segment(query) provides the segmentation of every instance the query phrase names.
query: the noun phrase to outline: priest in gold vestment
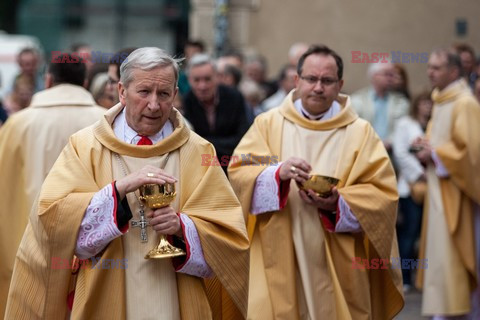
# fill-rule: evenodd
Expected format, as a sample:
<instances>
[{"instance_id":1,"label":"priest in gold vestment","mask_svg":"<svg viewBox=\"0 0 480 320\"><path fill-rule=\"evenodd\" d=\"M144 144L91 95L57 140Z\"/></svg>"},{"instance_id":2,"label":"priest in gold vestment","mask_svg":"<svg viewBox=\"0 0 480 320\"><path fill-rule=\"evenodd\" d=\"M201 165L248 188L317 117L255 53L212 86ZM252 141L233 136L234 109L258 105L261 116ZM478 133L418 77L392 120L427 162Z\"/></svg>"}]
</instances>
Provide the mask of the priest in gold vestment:
<instances>
[{"instance_id":1,"label":"priest in gold vestment","mask_svg":"<svg viewBox=\"0 0 480 320\"><path fill-rule=\"evenodd\" d=\"M46 89L35 94L32 99L30 106L12 115L0 130L0 201L2 205L0 211L0 218L8 223L0 224L0 319L3 319L3 315L16 253L26 227L30 210L46 176L61 152L68 142L71 135L101 119L106 109L97 106L91 94L82 87L86 77L85 63L51 63L48 68L45 81Z\"/></svg>"},{"instance_id":2,"label":"priest in gold vestment","mask_svg":"<svg viewBox=\"0 0 480 320\"><path fill-rule=\"evenodd\" d=\"M248 232L251 239L249 294L247 319L354 319L392 319L403 307L401 271L390 267L390 258L399 258L395 232L396 211L398 198L394 172L385 148L369 123L359 118L352 108L349 97L338 93L342 87L343 61L334 51L325 46L312 46L299 60L295 90L288 95L280 107L258 116L236 149L229 167L229 178L239 197L248 220ZM305 181L311 173L339 178L340 182L328 198L322 198L312 191L299 190L297 184Z\"/></svg>"},{"instance_id":3,"label":"priest in gold vestment","mask_svg":"<svg viewBox=\"0 0 480 320\"><path fill-rule=\"evenodd\" d=\"M432 99L434 103L431 120L427 128L426 137L415 142L417 148L422 150L416 153L418 158L427 165L427 201L424 211L420 255L428 261L428 268L419 273L416 284L423 289L422 314L437 319L457 319L480 319L480 292L478 288L478 249L480 230L480 175L480 107L467 84L461 77L461 62L457 54L447 49L438 49L431 53L428 64L428 75L434 89Z\"/></svg>"},{"instance_id":4,"label":"priest in gold vestment","mask_svg":"<svg viewBox=\"0 0 480 320\"><path fill-rule=\"evenodd\" d=\"M177 91L178 63L159 48L141 48L133 52L122 65L119 87L120 103L108 111L103 119L73 136L46 179L17 254L6 310L7 319L89 319L241 319L246 315L248 284L248 239L240 204L220 167L201 165L202 155L216 155L213 146L187 128L182 117L172 106ZM154 210L145 207L139 199L138 188L144 184L176 183L177 197L169 206ZM186 251L186 256L166 259L144 259L145 254L158 243L158 234L168 235L169 240ZM141 222L148 218L148 226Z\"/></svg>"}]
</instances>

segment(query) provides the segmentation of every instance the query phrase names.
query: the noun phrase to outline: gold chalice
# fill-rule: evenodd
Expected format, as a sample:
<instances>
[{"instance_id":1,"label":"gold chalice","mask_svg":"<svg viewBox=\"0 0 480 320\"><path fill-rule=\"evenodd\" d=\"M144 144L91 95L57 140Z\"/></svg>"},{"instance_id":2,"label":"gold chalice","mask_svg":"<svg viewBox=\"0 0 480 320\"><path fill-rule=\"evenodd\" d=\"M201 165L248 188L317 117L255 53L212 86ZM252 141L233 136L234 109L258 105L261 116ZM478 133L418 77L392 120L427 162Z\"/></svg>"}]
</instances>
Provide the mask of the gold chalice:
<instances>
[{"instance_id":1,"label":"gold chalice","mask_svg":"<svg viewBox=\"0 0 480 320\"><path fill-rule=\"evenodd\" d=\"M322 175L312 174L309 179L301 184L297 183L300 189L306 191L310 189L317 193L321 197L325 198L331 195L331 189L337 185L340 180L336 178Z\"/></svg>"},{"instance_id":2,"label":"gold chalice","mask_svg":"<svg viewBox=\"0 0 480 320\"><path fill-rule=\"evenodd\" d=\"M163 185L155 184L148 184L144 185L139 188L140 196L140 200L145 202L148 207L152 209L158 209L167 206L174 201L176 196L175 185L174 183L167 183ZM166 236L162 234L158 245L150 251L145 257L145 259L156 259L167 258L185 255L185 252L181 249L173 246L167 241Z\"/></svg>"}]
</instances>

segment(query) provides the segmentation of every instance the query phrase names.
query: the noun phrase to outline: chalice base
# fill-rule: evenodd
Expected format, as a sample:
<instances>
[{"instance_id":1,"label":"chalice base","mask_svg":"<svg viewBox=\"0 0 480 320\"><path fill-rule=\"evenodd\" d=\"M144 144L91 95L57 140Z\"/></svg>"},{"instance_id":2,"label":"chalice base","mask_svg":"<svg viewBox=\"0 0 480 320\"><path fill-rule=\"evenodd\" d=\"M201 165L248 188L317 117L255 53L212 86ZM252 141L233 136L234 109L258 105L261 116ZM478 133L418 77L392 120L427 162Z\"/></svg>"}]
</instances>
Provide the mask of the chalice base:
<instances>
[{"instance_id":1,"label":"chalice base","mask_svg":"<svg viewBox=\"0 0 480 320\"><path fill-rule=\"evenodd\" d=\"M186 255L186 254L182 249L175 247L168 242L164 237L161 237L160 242L157 247L156 247L149 251L147 255L146 254L145 259L158 259L175 257L179 256Z\"/></svg>"}]
</instances>

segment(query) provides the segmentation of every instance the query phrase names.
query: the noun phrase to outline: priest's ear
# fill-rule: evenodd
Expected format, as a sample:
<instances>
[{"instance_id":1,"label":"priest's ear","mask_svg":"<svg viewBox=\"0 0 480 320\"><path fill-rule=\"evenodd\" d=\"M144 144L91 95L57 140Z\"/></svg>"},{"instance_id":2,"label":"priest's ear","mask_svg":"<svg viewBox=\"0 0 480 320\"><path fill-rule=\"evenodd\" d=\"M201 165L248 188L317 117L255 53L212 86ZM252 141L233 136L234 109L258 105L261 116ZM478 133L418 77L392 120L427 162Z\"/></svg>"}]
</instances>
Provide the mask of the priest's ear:
<instances>
[{"instance_id":1,"label":"priest's ear","mask_svg":"<svg viewBox=\"0 0 480 320\"><path fill-rule=\"evenodd\" d=\"M45 89L48 89L54 86L54 79L52 74L48 72L45 75L45 80L44 78L45 85Z\"/></svg>"},{"instance_id":2,"label":"priest's ear","mask_svg":"<svg viewBox=\"0 0 480 320\"><path fill-rule=\"evenodd\" d=\"M338 90L341 91L341 88L342 90L344 84L344 80L342 78L340 81L339 79L338 86L339 84Z\"/></svg>"},{"instance_id":3,"label":"priest's ear","mask_svg":"<svg viewBox=\"0 0 480 320\"><path fill-rule=\"evenodd\" d=\"M121 82L119 82L118 85L118 89L119 99L122 105L125 106L126 106L126 95L127 87Z\"/></svg>"}]
</instances>

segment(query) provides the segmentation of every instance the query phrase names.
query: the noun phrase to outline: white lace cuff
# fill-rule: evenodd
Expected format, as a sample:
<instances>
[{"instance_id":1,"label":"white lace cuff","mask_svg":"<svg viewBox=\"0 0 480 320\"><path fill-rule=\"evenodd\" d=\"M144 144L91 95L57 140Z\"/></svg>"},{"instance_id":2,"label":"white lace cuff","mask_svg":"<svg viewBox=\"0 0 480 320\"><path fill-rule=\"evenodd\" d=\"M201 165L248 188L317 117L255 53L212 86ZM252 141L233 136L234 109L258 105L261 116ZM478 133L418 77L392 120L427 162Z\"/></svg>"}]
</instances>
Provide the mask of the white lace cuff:
<instances>
[{"instance_id":1,"label":"white lace cuff","mask_svg":"<svg viewBox=\"0 0 480 320\"><path fill-rule=\"evenodd\" d=\"M445 178L449 176L450 175L447 169L443 164L443 163L434 150L432 150L431 155L433 161L435 165L435 169L437 176L441 178Z\"/></svg>"},{"instance_id":2,"label":"white lace cuff","mask_svg":"<svg viewBox=\"0 0 480 320\"><path fill-rule=\"evenodd\" d=\"M181 265L176 268L176 271L179 272L203 278L208 278L213 276L213 272L206 262L203 253L198 233L194 223L186 214L180 213L180 219L182 226L186 247L187 255L185 262Z\"/></svg>"},{"instance_id":3,"label":"white lace cuff","mask_svg":"<svg viewBox=\"0 0 480 320\"><path fill-rule=\"evenodd\" d=\"M341 195L339 196L338 205L339 212L337 213L340 215L335 227L335 232L349 232L353 233L362 231L360 224L348 205Z\"/></svg>"},{"instance_id":4,"label":"white lace cuff","mask_svg":"<svg viewBox=\"0 0 480 320\"><path fill-rule=\"evenodd\" d=\"M252 199L251 212L254 216L262 213L269 212L277 211L280 209L279 184L276 179L276 170L281 167L272 165L267 168L258 176L256 180Z\"/></svg>"},{"instance_id":5,"label":"white lace cuff","mask_svg":"<svg viewBox=\"0 0 480 320\"><path fill-rule=\"evenodd\" d=\"M113 185L109 184L94 195L88 207L81 223L76 245L75 254L79 259L87 259L97 254L103 250L109 242L123 234L118 228L114 220L117 202L114 195Z\"/></svg>"}]
</instances>

